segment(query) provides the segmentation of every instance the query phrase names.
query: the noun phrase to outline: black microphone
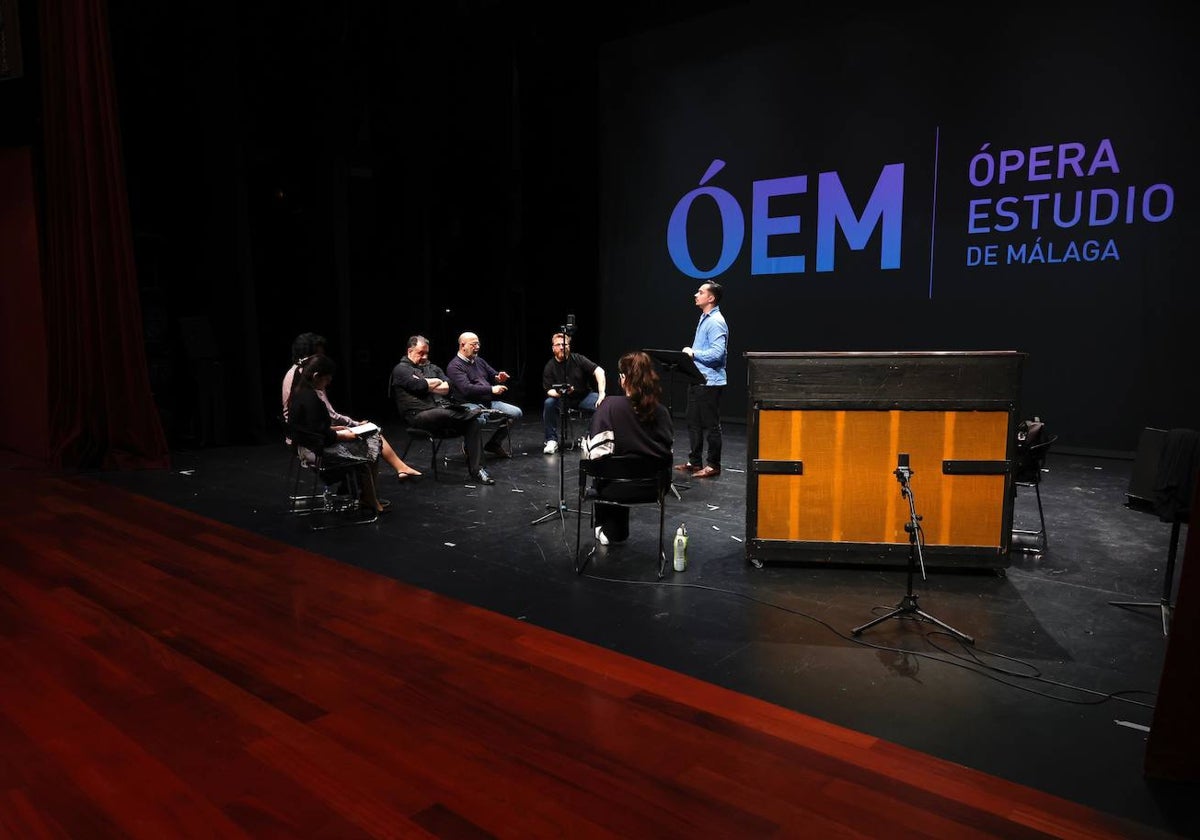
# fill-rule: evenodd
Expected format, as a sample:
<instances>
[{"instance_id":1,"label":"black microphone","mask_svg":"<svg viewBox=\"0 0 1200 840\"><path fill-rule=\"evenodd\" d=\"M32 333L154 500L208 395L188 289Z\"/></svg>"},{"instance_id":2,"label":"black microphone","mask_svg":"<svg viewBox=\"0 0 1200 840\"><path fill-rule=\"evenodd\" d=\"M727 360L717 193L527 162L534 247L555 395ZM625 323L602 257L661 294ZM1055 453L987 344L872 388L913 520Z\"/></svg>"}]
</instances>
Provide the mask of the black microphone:
<instances>
[{"instance_id":1,"label":"black microphone","mask_svg":"<svg viewBox=\"0 0 1200 840\"><path fill-rule=\"evenodd\" d=\"M910 462L908 453L899 453L898 458L898 465L893 474L902 485L907 485L909 479L914 472L909 466Z\"/></svg>"}]
</instances>

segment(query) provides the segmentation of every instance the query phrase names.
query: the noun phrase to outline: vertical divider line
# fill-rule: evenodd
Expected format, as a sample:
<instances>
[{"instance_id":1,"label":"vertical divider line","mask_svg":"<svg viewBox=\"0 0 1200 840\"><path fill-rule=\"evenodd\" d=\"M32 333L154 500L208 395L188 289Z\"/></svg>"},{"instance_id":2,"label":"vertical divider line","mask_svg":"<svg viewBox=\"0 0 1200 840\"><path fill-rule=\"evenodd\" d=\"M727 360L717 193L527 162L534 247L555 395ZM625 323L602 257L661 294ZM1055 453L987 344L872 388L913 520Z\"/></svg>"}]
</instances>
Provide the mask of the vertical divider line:
<instances>
[{"instance_id":1,"label":"vertical divider line","mask_svg":"<svg viewBox=\"0 0 1200 840\"><path fill-rule=\"evenodd\" d=\"M940 125L935 130L933 185L930 232L929 273L929 299L932 300L933 294L934 270L934 248L936 232L936 214L938 175L940 144Z\"/></svg>"}]
</instances>

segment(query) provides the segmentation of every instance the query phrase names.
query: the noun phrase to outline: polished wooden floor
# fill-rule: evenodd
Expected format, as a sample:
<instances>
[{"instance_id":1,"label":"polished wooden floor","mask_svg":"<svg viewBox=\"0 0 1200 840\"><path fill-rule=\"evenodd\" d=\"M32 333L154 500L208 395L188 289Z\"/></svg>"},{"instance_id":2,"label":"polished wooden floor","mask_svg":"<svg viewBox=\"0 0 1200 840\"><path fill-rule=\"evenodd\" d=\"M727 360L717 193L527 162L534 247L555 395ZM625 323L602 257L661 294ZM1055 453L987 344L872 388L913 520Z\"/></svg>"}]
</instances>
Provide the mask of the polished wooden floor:
<instances>
[{"instance_id":1,"label":"polished wooden floor","mask_svg":"<svg viewBox=\"0 0 1200 840\"><path fill-rule=\"evenodd\" d=\"M0 835L14 837L524 837L840 837L1140 837L1169 836L1056 797L846 729L81 477L10 475L0 486Z\"/></svg>"}]
</instances>

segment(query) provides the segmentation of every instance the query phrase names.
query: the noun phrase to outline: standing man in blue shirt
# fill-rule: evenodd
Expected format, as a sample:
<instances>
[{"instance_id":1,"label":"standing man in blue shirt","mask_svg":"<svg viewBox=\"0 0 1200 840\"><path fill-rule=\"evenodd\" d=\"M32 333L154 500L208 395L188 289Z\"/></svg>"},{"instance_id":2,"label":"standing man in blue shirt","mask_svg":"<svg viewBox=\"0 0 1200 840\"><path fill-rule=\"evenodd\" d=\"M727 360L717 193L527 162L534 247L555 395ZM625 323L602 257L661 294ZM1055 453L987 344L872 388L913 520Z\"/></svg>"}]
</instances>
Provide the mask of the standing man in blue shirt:
<instances>
[{"instance_id":1,"label":"standing man in blue shirt","mask_svg":"<svg viewBox=\"0 0 1200 840\"><path fill-rule=\"evenodd\" d=\"M687 423L690 449L687 463L679 465L675 468L698 478L716 477L721 471L722 434L719 408L720 398L727 381L726 372L728 345L728 327L719 307L723 291L722 285L713 281L701 284L694 296L695 305L702 311L692 346L682 348L692 359L705 378L704 384L691 384L688 389ZM706 439L708 445L707 462L704 457L704 446Z\"/></svg>"}]
</instances>

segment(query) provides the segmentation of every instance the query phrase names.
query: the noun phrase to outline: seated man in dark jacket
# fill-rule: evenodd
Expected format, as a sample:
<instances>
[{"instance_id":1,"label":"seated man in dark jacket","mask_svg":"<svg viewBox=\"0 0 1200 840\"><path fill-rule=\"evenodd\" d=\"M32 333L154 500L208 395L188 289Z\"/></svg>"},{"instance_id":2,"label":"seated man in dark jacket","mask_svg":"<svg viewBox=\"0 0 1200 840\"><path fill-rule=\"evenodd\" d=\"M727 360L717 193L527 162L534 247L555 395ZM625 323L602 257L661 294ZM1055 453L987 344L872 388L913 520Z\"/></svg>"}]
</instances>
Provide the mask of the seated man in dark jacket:
<instances>
[{"instance_id":1,"label":"seated man in dark jacket","mask_svg":"<svg viewBox=\"0 0 1200 840\"><path fill-rule=\"evenodd\" d=\"M416 335L409 338L405 358L393 369L390 387L400 414L411 427L437 433L449 432L463 435L469 476L482 484L492 485L496 483L482 466L481 432L477 418L479 411L451 404L448 398L449 386L445 373L429 361L429 342L424 336Z\"/></svg>"},{"instance_id":2,"label":"seated man in dark jacket","mask_svg":"<svg viewBox=\"0 0 1200 840\"><path fill-rule=\"evenodd\" d=\"M479 355L481 343L477 335L471 332L463 332L459 338L459 350L455 357L448 363L446 371L450 382L450 396L456 402L487 409L492 416L482 415L479 421L481 426L497 417L507 421L496 427L485 447L486 452L508 458L507 442L509 426L522 418L522 410L518 407L498 399L508 391L509 374L504 371L498 371Z\"/></svg>"}]
</instances>

